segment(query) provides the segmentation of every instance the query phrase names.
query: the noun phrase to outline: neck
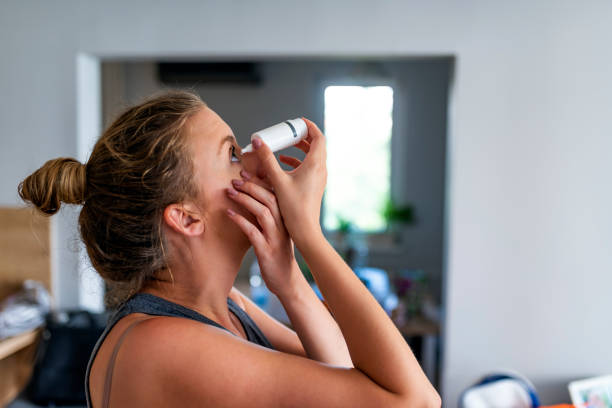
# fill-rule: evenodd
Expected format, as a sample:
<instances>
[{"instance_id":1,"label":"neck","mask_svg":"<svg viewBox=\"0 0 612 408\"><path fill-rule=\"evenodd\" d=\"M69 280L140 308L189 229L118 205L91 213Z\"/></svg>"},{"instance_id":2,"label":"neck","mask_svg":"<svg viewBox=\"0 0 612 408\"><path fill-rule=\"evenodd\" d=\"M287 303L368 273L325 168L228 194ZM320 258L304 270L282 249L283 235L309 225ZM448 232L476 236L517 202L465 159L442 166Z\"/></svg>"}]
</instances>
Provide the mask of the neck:
<instances>
[{"instance_id":1,"label":"neck","mask_svg":"<svg viewBox=\"0 0 612 408\"><path fill-rule=\"evenodd\" d=\"M233 326L227 302L227 298L232 288L243 258L248 247L240 247L228 245L227 241L216 238L208 240L204 239L178 243L171 247L180 249L173 252L170 268L162 271L156 279L147 282L140 291L158 296L192 309L213 320L231 331Z\"/></svg>"}]
</instances>

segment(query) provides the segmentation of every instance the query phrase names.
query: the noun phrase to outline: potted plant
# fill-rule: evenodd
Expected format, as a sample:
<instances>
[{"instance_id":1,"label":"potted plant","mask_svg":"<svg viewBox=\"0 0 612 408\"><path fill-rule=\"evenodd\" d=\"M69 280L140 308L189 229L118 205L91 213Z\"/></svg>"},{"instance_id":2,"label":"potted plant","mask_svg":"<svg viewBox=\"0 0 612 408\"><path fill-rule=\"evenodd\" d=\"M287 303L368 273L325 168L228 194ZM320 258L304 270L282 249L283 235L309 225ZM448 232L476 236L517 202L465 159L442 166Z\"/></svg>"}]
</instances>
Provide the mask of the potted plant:
<instances>
[{"instance_id":1,"label":"potted plant","mask_svg":"<svg viewBox=\"0 0 612 408\"><path fill-rule=\"evenodd\" d=\"M415 223L415 215L414 206L411 204L400 206L396 204L389 194L388 195L381 210L381 214L387 225L387 232L392 234L396 243L400 241L400 237L401 227L404 225L411 225Z\"/></svg>"}]
</instances>

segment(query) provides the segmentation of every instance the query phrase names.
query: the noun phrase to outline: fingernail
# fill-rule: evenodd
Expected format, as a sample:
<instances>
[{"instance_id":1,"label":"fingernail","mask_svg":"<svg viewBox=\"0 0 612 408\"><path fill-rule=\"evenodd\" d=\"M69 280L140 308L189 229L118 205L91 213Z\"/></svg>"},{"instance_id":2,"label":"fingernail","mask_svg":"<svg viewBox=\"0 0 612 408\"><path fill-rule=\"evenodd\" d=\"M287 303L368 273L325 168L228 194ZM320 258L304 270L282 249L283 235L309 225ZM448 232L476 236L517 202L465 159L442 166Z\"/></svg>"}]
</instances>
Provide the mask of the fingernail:
<instances>
[{"instance_id":1,"label":"fingernail","mask_svg":"<svg viewBox=\"0 0 612 408\"><path fill-rule=\"evenodd\" d=\"M259 149L261 146L262 142L259 138L255 138L252 140L252 144L255 149Z\"/></svg>"},{"instance_id":2,"label":"fingernail","mask_svg":"<svg viewBox=\"0 0 612 408\"><path fill-rule=\"evenodd\" d=\"M227 213L231 216L235 215L236 213L232 210L228 208L227 211Z\"/></svg>"},{"instance_id":3,"label":"fingernail","mask_svg":"<svg viewBox=\"0 0 612 408\"><path fill-rule=\"evenodd\" d=\"M248 180L252 177L251 176L246 170L241 170L241 172L240 173L242 177Z\"/></svg>"},{"instance_id":4,"label":"fingernail","mask_svg":"<svg viewBox=\"0 0 612 408\"><path fill-rule=\"evenodd\" d=\"M228 195L232 196L236 196L237 195L237 191L232 188L227 188L226 190Z\"/></svg>"},{"instance_id":5,"label":"fingernail","mask_svg":"<svg viewBox=\"0 0 612 408\"><path fill-rule=\"evenodd\" d=\"M238 187L243 185L244 183L244 181L240 180L232 179L232 182L234 186L238 186Z\"/></svg>"}]
</instances>

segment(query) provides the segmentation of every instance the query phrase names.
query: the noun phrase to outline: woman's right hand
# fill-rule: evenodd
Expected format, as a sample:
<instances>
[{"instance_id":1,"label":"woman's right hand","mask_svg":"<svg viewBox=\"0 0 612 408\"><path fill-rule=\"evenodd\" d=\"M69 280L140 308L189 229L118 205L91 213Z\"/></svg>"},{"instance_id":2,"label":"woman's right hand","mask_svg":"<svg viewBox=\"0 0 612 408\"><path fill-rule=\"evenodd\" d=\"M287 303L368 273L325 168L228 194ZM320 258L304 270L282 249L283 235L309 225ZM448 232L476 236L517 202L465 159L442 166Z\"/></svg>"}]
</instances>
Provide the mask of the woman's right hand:
<instances>
[{"instance_id":1,"label":"woman's right hand","mask_svg":"<svg viewBox=\"0 0 612 408\"><path fill-rule=\"evenodd\" d=\"M291 156L280 155L278 159L295 168L290 171L286 171L281 168L272 151L262 140L252 139L254 152L245 154L255 154L261 163L257 175L266 180L272 187L276 196L282 217L288 232L296 243L300 243L298 239L306 233L322 231L319 222L321 202L327 179L326 156L326 142L325 137L315 123L303 117L308 129L308 136L295 146L307 152L303 162Z\"/></svg>"}]
</instances>

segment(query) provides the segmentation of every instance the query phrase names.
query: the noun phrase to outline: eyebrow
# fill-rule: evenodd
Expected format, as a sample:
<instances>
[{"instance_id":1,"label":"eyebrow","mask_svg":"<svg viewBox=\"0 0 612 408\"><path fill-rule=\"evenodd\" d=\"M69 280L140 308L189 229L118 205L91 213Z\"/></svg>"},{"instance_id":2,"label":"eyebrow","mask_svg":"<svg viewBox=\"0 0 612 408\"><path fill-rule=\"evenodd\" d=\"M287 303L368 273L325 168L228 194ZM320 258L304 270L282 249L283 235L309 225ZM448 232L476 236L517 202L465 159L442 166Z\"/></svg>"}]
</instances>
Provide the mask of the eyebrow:
<instances>
[{"instance_id":1,"label":"eyebrow","mask_svg":"<svg viewBox=\"0 0 612 408\"><path fill-rule=\"evenodd\" d=\"M234 142L236 141L234 136L232 135L226 135L221 141L219 148L218 154L222 153L221 152L222 147L228 142ZM237 145L237 142L236 143Z\"/></svg>"}]
</instances>

